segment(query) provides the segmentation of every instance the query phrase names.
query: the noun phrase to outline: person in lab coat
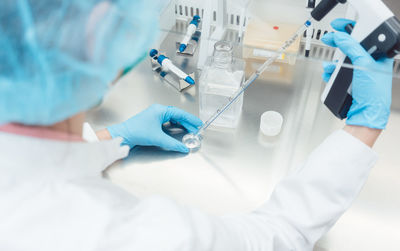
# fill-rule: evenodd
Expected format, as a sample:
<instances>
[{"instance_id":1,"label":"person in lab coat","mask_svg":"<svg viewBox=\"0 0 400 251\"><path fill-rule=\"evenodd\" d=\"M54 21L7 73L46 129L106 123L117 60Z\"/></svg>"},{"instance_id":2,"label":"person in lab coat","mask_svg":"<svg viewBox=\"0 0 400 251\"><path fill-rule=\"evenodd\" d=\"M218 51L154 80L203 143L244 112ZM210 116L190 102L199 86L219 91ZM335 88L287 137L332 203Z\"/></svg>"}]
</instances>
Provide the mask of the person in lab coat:
<instances>
[{"instance_id":1,"label":"person in lab coat","mask_svg":"<svg viewBox=\"0 0 400 251\"><path fill-rule=\"evenodd\" d=\"M250 213L217 217L161 197L151 197L140 200L102 177L102 172L110 163L127 156L129 149L137 145L156 145L168 150L188 152L185 146L162 132L161 125L167 121L179 122L189 131L194 131L202 123L198 118L175 107L154 105L123 123L114 125L95 133L88 127L83 128L84 112L100 102L113 78L121 68L139 62L155 37L157 9L144 0L87 1L45 0L5 0L0 9L0 179L0 250L144 250L148 251L173 250L311 250L318 239L327 232L356 198L377 158L371 148L388 121L391 99L391 73L393 61L389 59L375 61L360 45L344 32L344 26L352 21L340 19L331 23L338 32L326 34L322 40L328 45L338 47L351 58L353 64L377 70L373 71L354 70L352 91L354 99L345 127L329 136L296 171L279 182L268 201L258 209ZM334 69L335 65L325 65L324 80L328 80Z\"/></svg>"}]
</instances>

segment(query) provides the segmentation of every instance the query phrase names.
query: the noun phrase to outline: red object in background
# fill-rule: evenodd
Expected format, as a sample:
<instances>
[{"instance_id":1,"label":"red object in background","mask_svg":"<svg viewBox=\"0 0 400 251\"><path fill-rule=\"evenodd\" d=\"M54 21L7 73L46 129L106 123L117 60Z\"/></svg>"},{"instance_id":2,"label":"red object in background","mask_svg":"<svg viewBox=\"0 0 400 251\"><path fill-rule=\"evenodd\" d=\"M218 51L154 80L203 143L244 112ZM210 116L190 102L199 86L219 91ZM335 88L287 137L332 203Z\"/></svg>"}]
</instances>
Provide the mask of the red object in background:
<instances>
[{"instance_id":1,"label":"red object in background","mask_svg":"<svg viewBox=\"0 0 400 251\"><path fill-rule=\"evenodd\" d=\"M278 26L274 26L273 28L274 30L278 30L280 28Z\"/></svg>"}]
</instances>

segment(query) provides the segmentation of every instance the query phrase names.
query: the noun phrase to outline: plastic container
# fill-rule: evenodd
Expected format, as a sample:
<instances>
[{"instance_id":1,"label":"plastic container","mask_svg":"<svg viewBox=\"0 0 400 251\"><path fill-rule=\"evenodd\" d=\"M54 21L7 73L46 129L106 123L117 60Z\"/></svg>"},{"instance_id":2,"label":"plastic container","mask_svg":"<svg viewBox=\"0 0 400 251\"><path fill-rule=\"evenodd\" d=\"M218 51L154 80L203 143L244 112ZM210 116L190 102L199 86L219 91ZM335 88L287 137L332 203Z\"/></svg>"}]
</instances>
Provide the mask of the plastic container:
<instances>
[{"instance_id":1,"label":"plastic container","mask_svg":"<svg viewBox=\"0 0 400 251\"><path fill-rule=\"evenodd\" d=\"M281 131L282 126L283 122L283 118L281 114L275 111L266 111L268 112L264 112L261 116L260 123L260 130L263 135L268 136L277 136Z\"/></svg>"}]
</instances>

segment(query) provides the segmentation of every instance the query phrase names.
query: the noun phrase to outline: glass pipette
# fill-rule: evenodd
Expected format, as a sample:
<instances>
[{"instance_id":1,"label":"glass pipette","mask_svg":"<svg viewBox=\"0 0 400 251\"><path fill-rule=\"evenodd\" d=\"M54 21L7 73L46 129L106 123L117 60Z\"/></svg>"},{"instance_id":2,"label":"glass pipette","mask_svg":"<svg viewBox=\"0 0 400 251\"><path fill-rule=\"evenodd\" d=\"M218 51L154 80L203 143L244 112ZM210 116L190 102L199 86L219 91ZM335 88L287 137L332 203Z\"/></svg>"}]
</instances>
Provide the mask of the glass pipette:
<instances>
[{"instance_id":1,"label":"glass pipette","mask_svg":"<svg viewBox=\"0 0 400 251\"><path fill-rule=\"evenodd\" d=\"M215 112L199 129L196 134L188 134L184 136L182 141L187 147L191 149L200 146L201 136L208 127L241 95L242 95L245 90L273 63L276 59L280 57L283 52L291 45L294 43L299 36L303 35L304 31L311 25L312 19L311 17L287 40L283 44L274 54L273 56L269 58L253 73L237 91L228 98L228 102L223 106L215 111Z\"/></svg>"}]
</instances>

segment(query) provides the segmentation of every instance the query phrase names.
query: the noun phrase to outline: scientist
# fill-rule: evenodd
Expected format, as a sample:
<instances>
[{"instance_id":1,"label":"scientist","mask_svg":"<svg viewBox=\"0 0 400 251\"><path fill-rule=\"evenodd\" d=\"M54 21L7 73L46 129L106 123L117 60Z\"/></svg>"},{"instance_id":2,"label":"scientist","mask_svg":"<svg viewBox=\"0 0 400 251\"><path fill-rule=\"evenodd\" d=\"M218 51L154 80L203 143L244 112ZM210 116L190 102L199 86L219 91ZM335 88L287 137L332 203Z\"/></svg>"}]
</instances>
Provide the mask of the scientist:
<instances>
[{"instance_id":1,"label":"scientist","mask_svg":"<svg viewBox=\"0 0 400 251\"><path fill-rule=\"evenodd\" d=\"M377 158L371 148L388 121L391 101L391 75L378 72L391 71L393 62L389 59L374 61L366 51L343 30L348 20L336 20L331 24L338 32L326 34L322 41L331 46L338 47L351 58L354 65L376 69L374 72L355 70L352 87L354 102L348 114L347 125L327 138L296 171L281 181L265 204L251 213L220 217L212 216L162 197L139 199L117 187L102 177L102 171L115 160L127 156L129 148L139 145L156 145L168 150L188 152L188 148L162 132L161 125L168 121L180 122L188 131L195 131L202 121L178 108L154 105L123 123L112 126L97 133L98 142L87 143L81 136L84 112L99 103L117 72L126 65L134 65L142 59L155 36L157 11L145 0L86 1L48 0L2 0L0 14L0 250L114 250L156 251L167 250L217 250L221 251L268 250L311 250L318 239L327 232L356 198ZM324 78L327 82L335 66L326 64Z\"/></svg>"}]
</instances>

